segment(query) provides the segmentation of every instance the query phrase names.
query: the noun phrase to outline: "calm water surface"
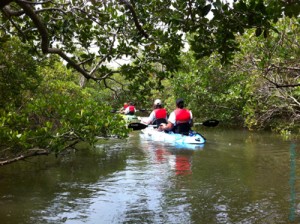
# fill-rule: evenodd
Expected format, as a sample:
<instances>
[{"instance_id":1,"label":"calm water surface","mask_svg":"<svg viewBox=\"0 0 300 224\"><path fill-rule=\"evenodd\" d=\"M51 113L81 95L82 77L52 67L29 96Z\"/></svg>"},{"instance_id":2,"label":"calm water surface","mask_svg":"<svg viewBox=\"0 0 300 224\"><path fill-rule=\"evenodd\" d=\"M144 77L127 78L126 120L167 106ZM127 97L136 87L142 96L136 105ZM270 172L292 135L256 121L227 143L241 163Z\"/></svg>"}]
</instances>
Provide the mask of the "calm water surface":
<instances>
[{"instance_id":1,"label":"calm water surface","mask_svg":"<svg viewBox=\"0 0 300 224\"><path fill-rule=\"evenodd\" d=\"M204 223L300 223L300 197L299 160L300 142L285 141L272 133L252 133L241 130L226 130L219 128L203 129L202 132L208 141L202 148L193 149L179 149L171 146L150 142L140 139L139 132L135 132L126 140L108 140L99 144L95 150L82 150L75 153L71 153L61 158L55 158L50 156L36 158L8 166L0 167L0 215L1 223L101 223L105 224L118 223Z\"/></svg>"}]
</instances>

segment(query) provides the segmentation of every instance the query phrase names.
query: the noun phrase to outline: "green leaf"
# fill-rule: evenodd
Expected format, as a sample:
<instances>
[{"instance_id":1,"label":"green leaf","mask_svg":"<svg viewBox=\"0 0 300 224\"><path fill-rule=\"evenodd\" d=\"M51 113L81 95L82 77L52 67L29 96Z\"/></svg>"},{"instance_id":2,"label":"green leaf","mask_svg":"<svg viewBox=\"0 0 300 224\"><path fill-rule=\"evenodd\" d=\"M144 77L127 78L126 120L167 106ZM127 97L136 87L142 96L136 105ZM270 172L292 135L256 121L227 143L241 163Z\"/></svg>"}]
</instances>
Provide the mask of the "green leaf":
<instances>
[{"instance_id":1,"label":"green leaf","mask_svg":"<svg viewBox=\"0 0 300 224\"><path fill-rule=\"evenodd\" d=\"M236 9L239 10L243 11L247 11L247 6L244 2L243 0L242 0L237 3L236 4Z\"/></svg>"}]
</instances>

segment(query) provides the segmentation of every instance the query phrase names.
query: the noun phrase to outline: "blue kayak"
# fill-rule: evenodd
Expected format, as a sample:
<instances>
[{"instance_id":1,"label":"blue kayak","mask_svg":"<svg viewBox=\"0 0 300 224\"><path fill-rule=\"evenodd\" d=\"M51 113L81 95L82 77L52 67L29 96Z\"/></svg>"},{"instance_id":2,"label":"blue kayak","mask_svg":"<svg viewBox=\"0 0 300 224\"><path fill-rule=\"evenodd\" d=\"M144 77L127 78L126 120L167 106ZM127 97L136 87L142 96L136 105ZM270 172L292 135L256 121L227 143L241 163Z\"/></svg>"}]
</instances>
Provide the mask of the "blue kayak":
<instances>
[{"instance_id":1,"label":"blue kayak","mask_svg":"<svg viewBox=\"0 0 300 224\"><path fill-rule=\"evenodd\" d=\"M168 143L177 146L187 147L194 146L203 146L206 141L206 139L200 134L196 132L192 131L191 131L189 136L175 133L171 132L168 133L159 131L155 128L151 127L148 127L142 130L140 135L142 139L148 140L156 142Z\"/></svg>"}]
</instances>

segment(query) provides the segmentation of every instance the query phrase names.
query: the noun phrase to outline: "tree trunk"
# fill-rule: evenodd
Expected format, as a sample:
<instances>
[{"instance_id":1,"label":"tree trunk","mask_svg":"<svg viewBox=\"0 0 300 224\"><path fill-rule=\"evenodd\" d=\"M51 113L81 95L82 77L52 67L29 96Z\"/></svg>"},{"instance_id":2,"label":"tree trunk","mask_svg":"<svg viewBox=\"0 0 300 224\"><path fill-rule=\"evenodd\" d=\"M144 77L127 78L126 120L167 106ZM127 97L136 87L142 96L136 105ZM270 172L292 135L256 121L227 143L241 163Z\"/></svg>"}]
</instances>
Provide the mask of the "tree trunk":
<instances>
[{"instance_id":1,"label":"tree trunk","mask_svg":"<svg viewBox=\"0 0 300 224\"><path fill-rule=\"evenodd\" d=\"M81 88L84 88L86 86L87 80L83 75L80 75L80 77L79 84Z\"/></svg>"}]
</instances>

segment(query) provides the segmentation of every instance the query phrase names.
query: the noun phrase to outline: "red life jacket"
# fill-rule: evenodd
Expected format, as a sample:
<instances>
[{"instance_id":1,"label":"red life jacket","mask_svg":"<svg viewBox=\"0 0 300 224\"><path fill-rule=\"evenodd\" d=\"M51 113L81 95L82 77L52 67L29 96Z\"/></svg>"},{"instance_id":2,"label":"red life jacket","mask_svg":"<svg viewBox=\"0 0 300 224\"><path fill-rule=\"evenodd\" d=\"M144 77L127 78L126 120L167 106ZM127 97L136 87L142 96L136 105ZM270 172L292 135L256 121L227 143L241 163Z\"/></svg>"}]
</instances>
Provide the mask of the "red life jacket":
<instances>
[{"instance_id":1,"label":"red life jacket","mask_svg":"<svg viewBox=\"0 0 300 224\"><path fill-rule=\"evenodd\" d=\"M176 124L187 123L190 121L191 117L189 110L188 110L184 108L183 109L177 108L175 111L175 116Z\"/></svg>"},{"instance_id":2,"label":"red life jacket","mask_svg":"<svg viewBox=\"0 0 300 224\"><path fill-rule=\"evenodd\" d=\"M129 105L124 105L123 107L124 111L128 106Z\"/></svg>"},{"instance_id":3,"label":"red life jacket","mask_svg":"<svg viewBox=\"0 0 300 224\"><path fill-rule=\"evenodd\" d=\"M135 107L131 105L132 106L128 106L129 108L129 112L135 112Z\"/></svg>"},{"instance_id":4,"label":"red life jacket","mask_svg":"<svg viewBox=\"0 0 300 224\"><path fill-rule=\"evenodd\" d=\"M167 116L167 112L165 108L158 108L160 109L155 109L154 111L156 120L157 119L165 119Z\"/></svg>"},{"instance_id":5,"label":"red life jacket","mask_svg":"<svg viewBox=\"0 0 300 224\"><path fill-rule=\"evenodd\" d=\"M189 135L191 128L189 121L190 123L191 116L190 111L184 108L183 109L177 108L175 111L175 116L176 124L173 128L172 131L175 133L179 133L185 135Z\"/></svg>"}]
</instances>

